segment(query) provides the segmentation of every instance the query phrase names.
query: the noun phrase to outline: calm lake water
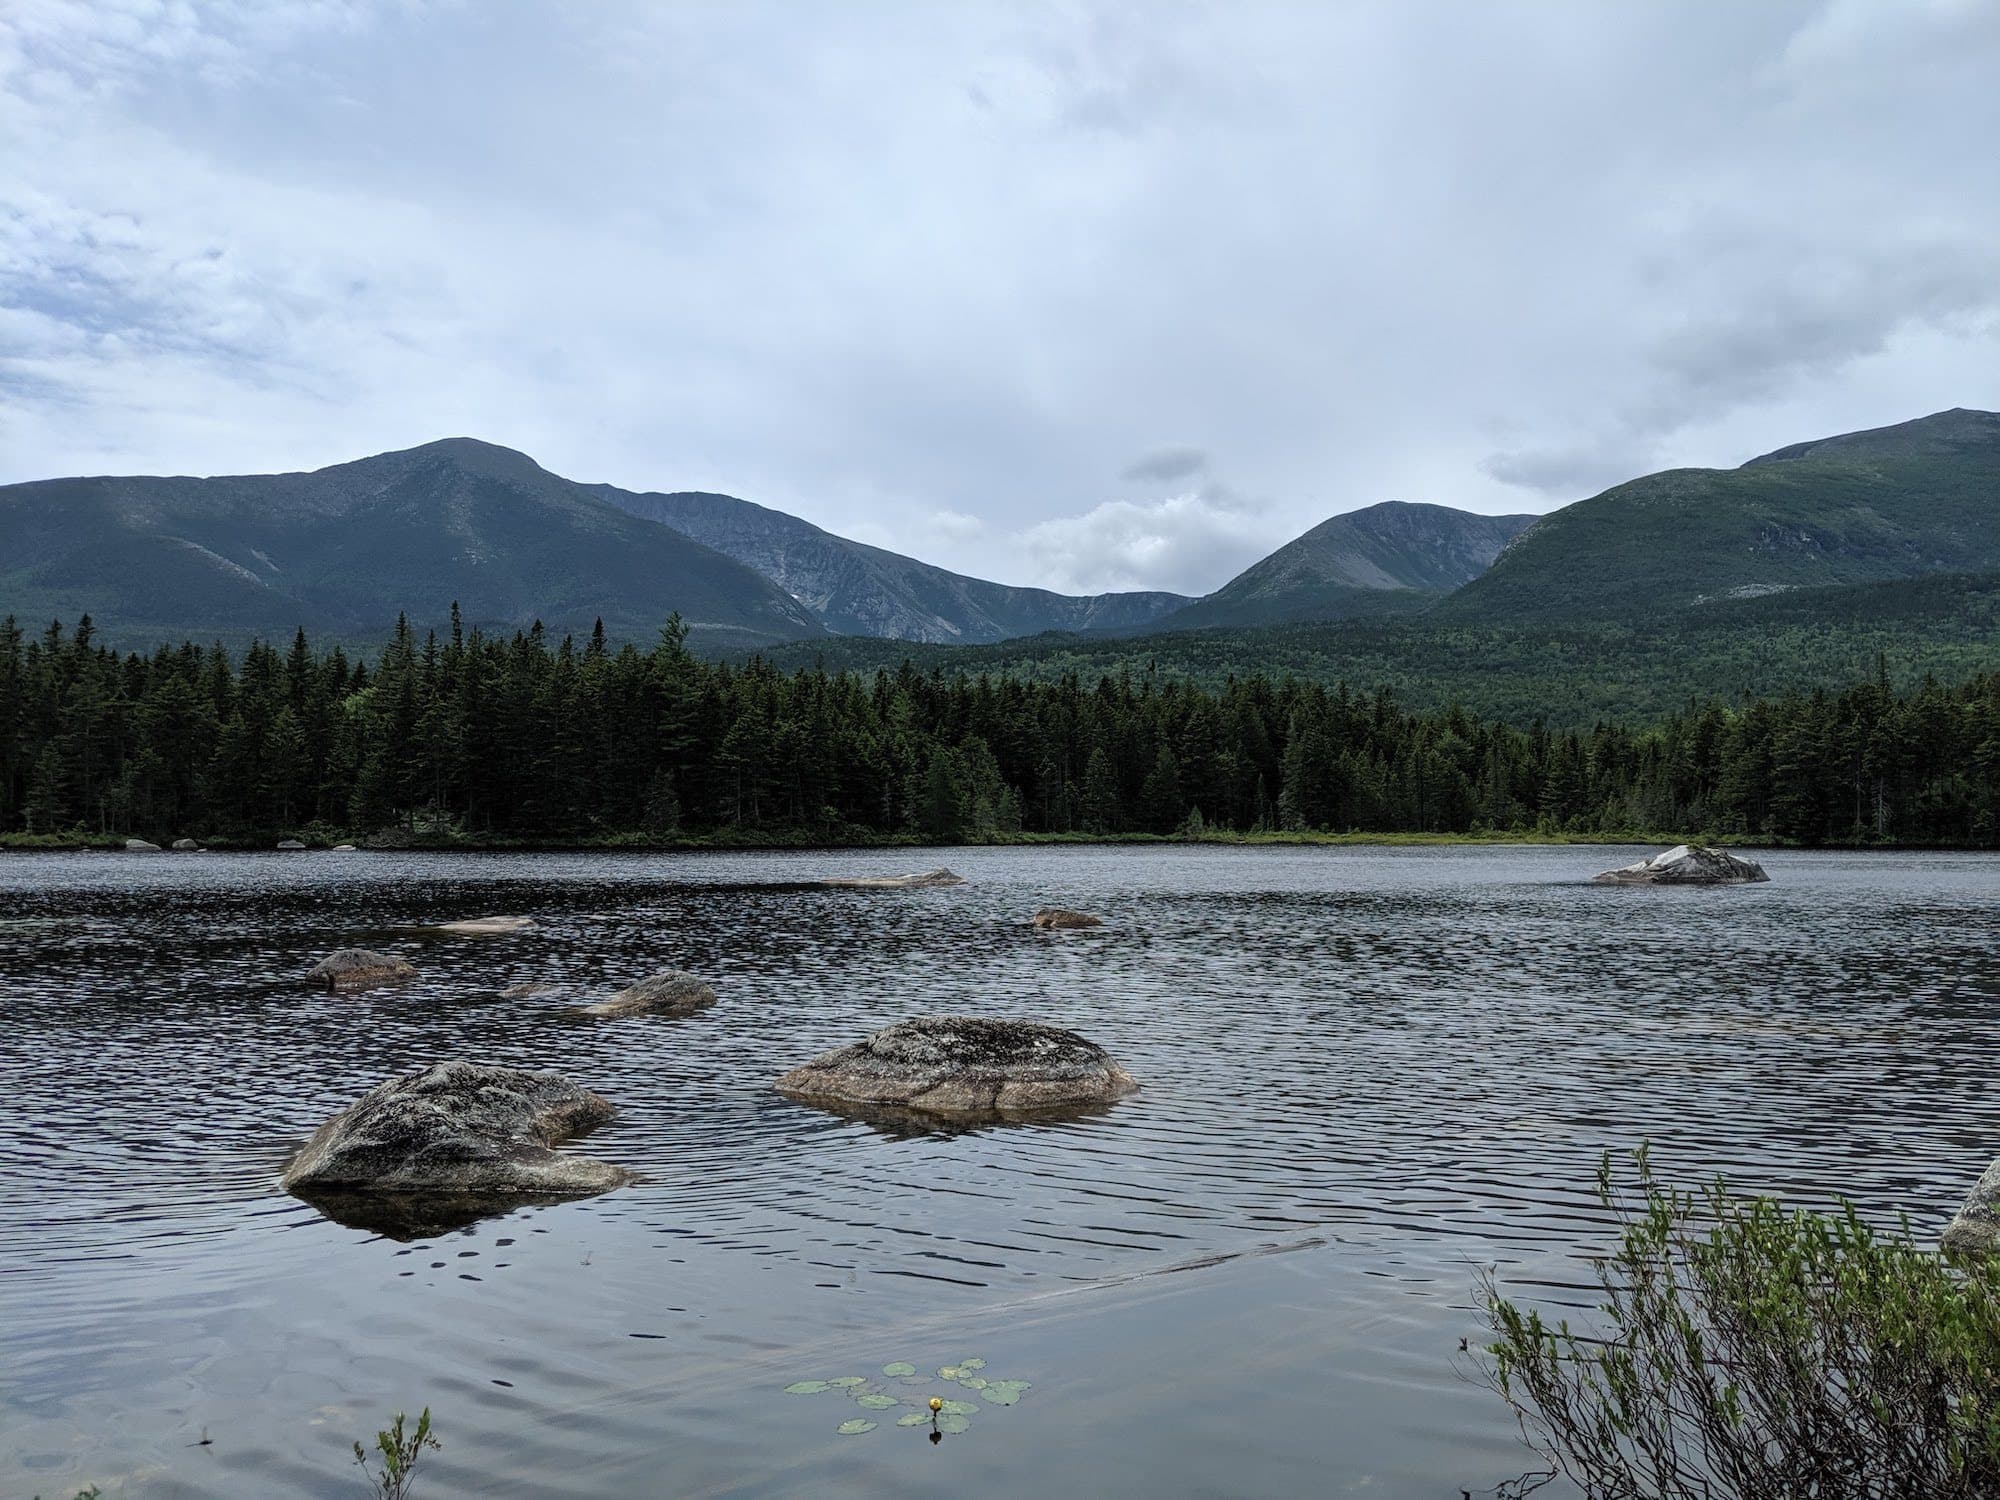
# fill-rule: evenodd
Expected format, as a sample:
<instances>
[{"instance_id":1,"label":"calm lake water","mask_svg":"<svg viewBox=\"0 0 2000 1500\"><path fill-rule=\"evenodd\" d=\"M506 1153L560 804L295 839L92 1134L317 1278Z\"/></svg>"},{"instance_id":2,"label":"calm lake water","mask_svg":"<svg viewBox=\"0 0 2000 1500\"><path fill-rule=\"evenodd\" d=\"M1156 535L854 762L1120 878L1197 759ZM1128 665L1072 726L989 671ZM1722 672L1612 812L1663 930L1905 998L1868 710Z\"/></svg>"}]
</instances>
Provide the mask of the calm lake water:
<instances>
[{"instance_id":1,"label":"calm lake water","mask_svg":"<svg viewBox=\"0 0 2000 1500\"><path fill-rule=\"evenodd\" d=\"M1589 1301L1586 1253L1607 1243L1591 1184L1599 1153L1650 1139L1666 1174L1713 1174L1808 1205L1843 1196L1932 1235L1999 1148L2000 860L1966 855L1772 854L1770 885L1713 891L1592 887L1586 877L1644 851L1578 848L1242 850L1073 848L719 856L358 854L0 856L0 1141L0 1495L349 1496L363 1492L348 1447L398 1409L433 1408L445 1448L425 1460L430 1496L1475 1495L1536 1466L1497 1400L1465 1377L1477 1266L1550 1303ZM408 1243L333 1223L276 1187L286 1157L316 1125L384 1077L452 1056L561 1070L620 1106L586 1149L645 1174L637 1186ZM1145 1087L1090 1118L921 1136L878 1128L786 1101L769 1084L789 1066L899 1018L950 1012L1053 1020L1106 1045ZM865 1374L902 1399L976 1392L881 1380L892 1360L930 1370L971 1357L1033 1388L938 1443L836 1393L783 1395L791 1381ZM561 1011L671 964L710 976L723 999L700 1017L574 1024ZM328 949L393 946L420 966L417 983L343 998L306 991L298 976ZM946 863L972 883L940 892L803 891L788 881ZM541 924L518 937L417 941L391 927L509 911ZM1102 913L1102 932L1037 936L1023 921L1044 902ZM561 987L527 1000L499 993L525 979ZM876 1431L836 1436L847 1418L880 1418Z\"/></svg>"}]
</instances>

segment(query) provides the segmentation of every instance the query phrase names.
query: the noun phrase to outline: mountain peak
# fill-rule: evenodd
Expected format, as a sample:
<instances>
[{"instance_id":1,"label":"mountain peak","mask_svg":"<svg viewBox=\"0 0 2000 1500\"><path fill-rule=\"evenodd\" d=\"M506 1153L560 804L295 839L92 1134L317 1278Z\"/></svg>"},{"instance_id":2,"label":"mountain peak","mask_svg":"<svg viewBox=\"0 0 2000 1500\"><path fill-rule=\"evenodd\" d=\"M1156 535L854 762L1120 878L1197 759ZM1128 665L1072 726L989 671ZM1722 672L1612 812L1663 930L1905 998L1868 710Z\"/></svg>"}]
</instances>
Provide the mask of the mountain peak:
<instances>
[{"instance_id":1,"label":"mountain peak","mask_svg":"<svg viewBox=\"0 0 2000 1500\"><path fill-rule=\"evenodd\" d=\"M1793 444L1748 460L1743 468L1815 457L1839 456L1844 458L1940 456L1973 448L2000 448L2000 412L1956 407L1905 422Z\"/></svg>"},{"instance_id":2,"label":"mountain peak","mask_svg":"<svg viewBox=\"0 0 2000 1500\"><path fill-rule=\"evenodd\" d=\"M334 469L350 468L359 465L405 468L429 461L444 461L471 474L503 480L546 479L554 477L530 456L517 450L471 437L455 436L436 440L403 450L392 450L347 464L328 466Z\"/></svg>"}]
</instances>

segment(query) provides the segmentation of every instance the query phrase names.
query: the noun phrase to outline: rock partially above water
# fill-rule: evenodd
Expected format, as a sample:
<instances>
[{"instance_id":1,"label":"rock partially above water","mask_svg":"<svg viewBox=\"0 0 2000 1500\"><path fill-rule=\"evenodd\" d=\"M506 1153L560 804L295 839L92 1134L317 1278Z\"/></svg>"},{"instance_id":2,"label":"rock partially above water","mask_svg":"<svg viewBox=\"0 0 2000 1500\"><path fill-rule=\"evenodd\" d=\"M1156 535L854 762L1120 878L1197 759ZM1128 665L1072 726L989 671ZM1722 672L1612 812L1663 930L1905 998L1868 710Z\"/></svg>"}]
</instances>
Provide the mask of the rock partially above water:
<instances>
[{"instance_id":1,"label":"rock partially above water","mask_svg":"<svg viewBox=\"0 0 2000 1500\"><path fill-rule=\"evenodd\" d=\"M186 852L199 852L202 847L198 841L191 838L184 837L174 841L172 847L175 851Z\"/></svg>"},{"instance_id":2,"label":"rock partially above water","mask_svg":"<svg viewBox=\"0 0 2000 1500\"><path fill-rule=\"evenodd\" d=\"M516 915L496 915L484 917L465 919L427 926L421 930L429 933L458 936L484 936L507 935L536 926L532 918Z\"/></svg>"},{"instance_id":3,"label":"rock partially above water","mask_svg":"<svg viewBox=\"0 0 2000 1500\"><path fill-rule=\"evenodd\" d=\"M1102 918L1068 909L1046 907L1035 912L1031 920L1035 928L1043 930L1075 930L1103 926Z\"/></svg>"},{"instance_id":4,"label":"rock partially above water","mask_svg":"<svg viewBox=\"0 0 2000 1500\"><path fill-rule=\"evenodd\" d=\"M1629 866L1602 873L1593 878L1600 883L1637 884L1717 884L1766 882L1769 876L1754 862L1710 847L1684 844Z\"/></svg>"},{"instance_id":5,"label":"rock partially above water","mask_svg":"<svg viewBox=\"0 0 2000 1500\"><path fill-rule=\"evenodd\" d=\"M1139 1086L1104 1050L1071 1031L1039 1023L959 1017L933 1017L909 1021L881 1030L858 1043L826 1053L776 1080L778 1090L806 1101L858 1105L886 1105L945 1115L1014 1115L1104 1103L1134 1091Z\"/></svg>"},{"instance_id":6,"label":"rock partially above water","mask_svg":"<svg viewBox=\"0 0 2000 1500\"><path fill-rule=\"evenodd\" d=\"M714 1004L718 996L711 986L695 976L680 970L664 970L619 992L608 999L582 1008L582 1015L610 1018L648 1014L686 1016Z\"/></svg>"},{"instance_id":7,"label":"rock partially above water","mask_svg":"<svg viewBox=\"0 0 2000 1500\"><path fill-rule=\"evenodd\" d=\"M348 843L333 845L330 852L357 852L357 848L354 844Z\"/></svg>"},{"instance_id":8,"label":"rock partially above water","mask_svg":"<svg viewBox=\"0 0 2000 1500\"><path fill-rule=\"evenodd\" d=\"M129 838L124 842L124 847L127 852L161 852L160 846L146 840L135 838Z\"/></svg>"},{"instance_id":9,"label":"rock partially above water","mask_svg":"<svg viewBox=\"0 0 2000 1500\"><path fill-rule=\"evenodd\" d=\"M403 981L415 976L416 970L409 962L397 956L357 948L338 950L308 970L306 980L330 990L344 991Z\"/></svg>"},{"instance_id":10,"label":"rock partially above water","mask_svg":"<svg viewBox=\"0 0 2000 1500\"><path fill-rule=\"evenodd\" d=\"M965 884L965 879L943 867L929 872L887 876L824 877L819 883L828 887L858 889L911 889L955 886Z\"/></svg>"},{"instance_id":11,"label":"rock partially above water","mask_svg":"<svg viewBox=\"0 0 2000 1500\"><path fill-rule=\"evenodd\" d=\"M557 1152L551 1146L601 1124L616 1113L608 1101L556 1074L450 1061L381 1084L319 1128L286 1169L281 1184L294 1194L357 1193L489 1195L508 1199L581 1196L605 1191L631 1180L625 1169L596 1159Z\"/></svg>"},{"instance_id":12,"label":"rock partially above water","mask_svg":"<svg viewBox=\"0 0 2000 1500\"><path fill-rule=\"evenodd\" d=\"M304 851L307 847L303 842L293 839L286 839L278 842L275 847L281 851Z\"/></svg>"},{"instance_id":13,"label":"rock partially above water","mask_svg":"<svg viewBox=\"0 0 2000 1500\"><path fill-rule=\"evenodd\" d=\"M1941 1240L1942 1248L1950 1253L1983 1255L2000 1252L2000 1161L1996 1161L1981 1175L1964 1204L1945 1231Z\"/></svg>"}]
</instances>

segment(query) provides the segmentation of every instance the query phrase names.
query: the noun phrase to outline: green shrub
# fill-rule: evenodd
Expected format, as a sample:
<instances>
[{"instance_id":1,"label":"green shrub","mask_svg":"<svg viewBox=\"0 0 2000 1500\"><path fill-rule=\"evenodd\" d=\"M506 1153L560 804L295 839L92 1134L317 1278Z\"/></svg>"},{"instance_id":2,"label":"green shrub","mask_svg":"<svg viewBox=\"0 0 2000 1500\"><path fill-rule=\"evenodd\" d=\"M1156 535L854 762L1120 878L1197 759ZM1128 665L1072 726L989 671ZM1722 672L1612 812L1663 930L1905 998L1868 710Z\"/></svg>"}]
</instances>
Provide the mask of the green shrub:
<instances>
[{"instance_id":1,"label":"green shrub","mask_svg":"<svg viewBox=\"0 0 2000 1500\"><path fill-rule=\"evenodd\" d=\"M1894 1236L1876 1234L1847 1203L1831 1215L1786 1211L1770 1198L1733 1198L1720 1181L1698 1194L1661 1187L1641 1150L1634 1197L1618 1192L1608 1156L1600 1170L1599 1194L1623 1223L1620 1246L1599 1267L1605 1323L1582 1332L1505 1301L1489 1276L1481 1302L1494 1336L1483 1372L1519 1415L1528 1438L1592 1496L1765 1500L1803 1496L1932 1499L2000 1495L2000 1261L1954 1267L1912 1242L1906 1225Z\"/></svg>"}]
</instances>

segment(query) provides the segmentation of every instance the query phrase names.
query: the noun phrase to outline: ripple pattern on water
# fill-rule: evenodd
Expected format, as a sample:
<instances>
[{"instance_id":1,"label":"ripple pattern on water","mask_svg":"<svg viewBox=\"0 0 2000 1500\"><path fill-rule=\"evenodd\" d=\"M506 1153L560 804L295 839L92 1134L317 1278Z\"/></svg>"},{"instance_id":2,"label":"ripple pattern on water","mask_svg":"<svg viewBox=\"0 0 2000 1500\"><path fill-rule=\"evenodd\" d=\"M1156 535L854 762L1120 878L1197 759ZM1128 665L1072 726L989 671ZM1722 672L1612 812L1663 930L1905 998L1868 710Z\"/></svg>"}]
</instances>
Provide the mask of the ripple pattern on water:
<instances>
[{"instance_id":1,"label":"ripple pattern on water","mask_svg":"<svg viewBox=\"0 0 2000 1500\"><path fill-rule=\"evenodd\" d=\"M1591 1177L1598 1153L1651 1140L1662 1168L1822 1204L1845 1194L1878 1218L1934 1229L2000 1145L1990 1024L2000 995L2000 862L1976 856L1773 855L1771 885L1718 891L1593 887L1587 876L1641 850L951 850L967 887L909 892L822 890L805 883L834 870L937 864L931 855L166 857L0 855L0 1084L10 1103L0 1201L0 1314L14 1347L0 1397L15 1414L53 1422L93 1403L151 1401L191 1412L227 1397L261 1411L336 1405L415 1362L502 1412L535 1386L616 1393L639 1357L738 1359L910 1313L971 1309L1276 1245L1308 1243L1404 1293L1463 1311L1471 1264L1499 1262L1560 1298L1588 1277L1574 1252L1603 1238ZM333 1226L275 1187L284 1158L318 1123L384 1077L452 1056L564 1071L621 1108L586 1149L642 1173L637 1185L586 1203L523 1211L417 1248ZM849 1120L783 1099L769 1085L786 1068L892 1021L942 1012L1043 1019L1104 1044L1143 1084L1139 1095L1075 1119L931 1132ZM721 1003L684 1020L578 1021L570 1009L667 966L711 979ZM307 990L301 974L330 949L357 944L403 952L420 970L413 983L342 996ZM417 937L408 926L500 912L532 914L536 928L501 937ZM1037 934L1026 919L1043 904L1076 905L1108 919L1093 932ZM270 1483L307 1461L281 1444L262 1463Z\"/></svg>"}]
</instances>

